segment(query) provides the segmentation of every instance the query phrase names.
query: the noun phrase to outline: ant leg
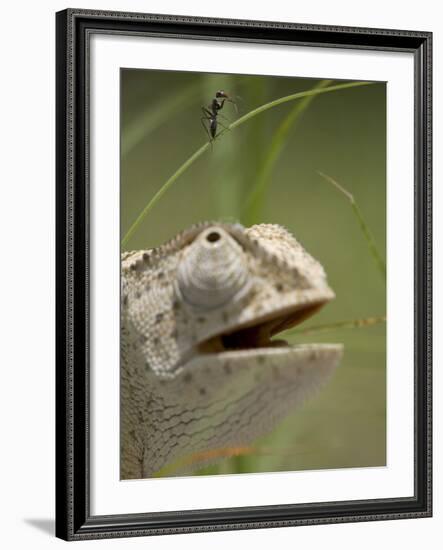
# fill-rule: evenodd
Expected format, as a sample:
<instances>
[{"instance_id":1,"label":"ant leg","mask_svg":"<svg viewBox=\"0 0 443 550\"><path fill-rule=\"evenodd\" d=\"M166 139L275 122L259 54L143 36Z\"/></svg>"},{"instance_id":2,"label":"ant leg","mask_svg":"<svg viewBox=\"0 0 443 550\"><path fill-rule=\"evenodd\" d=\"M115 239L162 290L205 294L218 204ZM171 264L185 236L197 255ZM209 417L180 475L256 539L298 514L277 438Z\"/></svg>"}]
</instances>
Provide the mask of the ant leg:
<instances>
[{"instance_id":1,"label":"ant leg","mask_svg":"<svg viewBox=\"0 0 443 550\"><path fill-rule=\"evenodd\" d=\"M235 95L235 99L230 98L230 103L232 103L235 110L238 115L239 111L239 110L237 101L239 100L241 104L244 104L244 100L241 96L237 95Z\"/></svg>"},{"instance_id":2,"label":"ant leg","mask_svg":"<svg viewBox=\"0 0 443 550\"><path fill-rule=\"evenodd\" d=\"M229 127L224 125L223 123L218 120L218 124L221 126L222 126L223 129L227 131L230 131L230 128Z\"/></svg>"},{"instance_id":3,"label":"ant leg","mask_svg":"<svg viewBox=\"0 0 443 550\"><path fill-rule=\"evenodd\" d=\"M212 141L212 138L210 134L207 126L204 121L208 120L209 119L205 117L201 117L201 123L207 134L210 141Z\"/></svg>"},{"instance_id":4,"label":"ant leg","mask_svg":"<svg viewBox=\"0 0 443 550\"><path fill-rule=\"evenodd\" d=\"M219 109L220 111L222 109L226 101L231 104L232 104L234 108L236 113L238 114L238 108L236 103L233 99L229 98L225 98L220 104Z\"/></svg>"},{"instance_id":5,"label":"ant leg","mask_svg":"<svg viewBox=\"0 0 443 550\"><path fill-rule=\"evenodd\" d=\"M230 128L226 126L220 121L218 119L218 125L222 127L223 129L222 131L218 132L214 139L219 137L219 136L223 135L224 132L229 131L230 131Z\"/></svg>"},{"instance_id":6,"label":"ant leg","mask_svg":"<svg viewBox=\"0 0 443 550\"><path fill-rule=\"evenodd\" d=\"M232 123L232 120L228 117L220 113L218 113L218 117L221 117L227 121L227 122Z\"/></svg>"},{"instance_id":7,"label":"ant leg","mask_svg":"<svg viewBox=\"0 0 443 550\"><path fill-rule=\"evenodd\" d=\"M235 110L236 114L238 114L239 110L238 112L238 107L236 102L233 100L230 101L230 102L233 106Z\"/></svg>"},{"instance_id":8,"label":"ant leg","mask_svg":"<svg viewBox=\"0 0 443 550\"><path fill-rule=\"evenodd\" d=\"M203 121L205 120L210 122L208 123L211 123L215 116L213 112L208 109L204 107L201 107L204 116L202 118L201 116L201 121L209 138L209 140L211 144L211 150L212 148L214 139L210 133L208 129L206 124Z\"/></svg>"},{"instance_id":9,"label":"ant leg","mask_svg":"<svg viewBox=\"0 0 443 550\"><path fill-rule=\"evenodd\" d=\"M207 126L204 121L209 120L208 117L201 117L201 123L204 128L206 133L207 133L209 140L209 141L211 144L211 148L212 150L213 143L213 139L208 130Z\"/></svg>"}]
</instances>

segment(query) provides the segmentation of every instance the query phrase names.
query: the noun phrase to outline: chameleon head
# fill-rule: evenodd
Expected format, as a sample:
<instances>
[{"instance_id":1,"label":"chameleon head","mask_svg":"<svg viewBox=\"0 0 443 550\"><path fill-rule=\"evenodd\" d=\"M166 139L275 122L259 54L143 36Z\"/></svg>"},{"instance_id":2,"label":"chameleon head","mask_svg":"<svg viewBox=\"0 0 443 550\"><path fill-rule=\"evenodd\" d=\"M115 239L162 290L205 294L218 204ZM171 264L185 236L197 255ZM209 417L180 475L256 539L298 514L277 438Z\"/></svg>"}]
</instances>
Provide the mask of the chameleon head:
<instances>
[{"instance_id":1,"label":"chameleon head","mask_svg":"<svg viewBox=\"0 0 443 550\"><path fill-rule=\"evenodd\" d=\"M182 365L196 355L246 349L260 354L264 348L286 347L286 342L272 339L275 335L300 323L334 297L334 293L328 285L322 265L309 255L290 233L280 226L262 224L246 229L238 225L210 225L202 229L189 244L181 251L174 280L174 293L176 306L177 342Z\"/></svg>"},{"instance_id":2,"label":"chameleon head","mask_svg":"<svg viewBox=\"0 0 443 550\"><path fill-rule=\"evenodd\" d=\"M123 258L122 281L123 289L122 326L126 328L133 352L149 371L158 376L174 377L195 358L202 355L248 350L249 354L261 355L283 347L289 354L292 348L274 338L277 334L298 324L315 312L335 296L328 284L323 268L286 229L278 225L262 224L246 228L238 224L216 224L206 223L192 227L158 249L128 253Z\"/></svg>"},{"instance_id":3,"label":"chameleon head","mask_svg":"<svg viewBox=\"0 0 443 550\"><path fill-rule=\"evenodd\" d=\"M180 457L191 456L218 447L241 445L266 432L281 418L327 381L340 360L342 347L336 344L289 345L276 337L279 333L300 323L334 297L321 264L310 256L289 232L280 226L263 224L247 228L232 224L207 223L189 228L161 248L124 254L122 260L122 477L147 477ZM175 467L176 474L189 466Z\"/></svg>"}]
</instances>

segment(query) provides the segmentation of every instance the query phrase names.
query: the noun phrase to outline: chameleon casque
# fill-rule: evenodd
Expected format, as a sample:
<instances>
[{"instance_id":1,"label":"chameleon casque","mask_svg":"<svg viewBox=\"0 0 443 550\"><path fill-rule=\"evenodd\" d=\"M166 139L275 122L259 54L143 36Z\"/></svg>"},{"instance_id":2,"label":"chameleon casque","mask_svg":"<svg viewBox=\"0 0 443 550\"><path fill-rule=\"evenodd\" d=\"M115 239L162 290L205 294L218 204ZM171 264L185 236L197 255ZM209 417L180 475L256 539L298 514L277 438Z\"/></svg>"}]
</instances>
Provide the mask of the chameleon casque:
<instances>
[{"instance_id":1,"label":"chameleon casque","mask_svg":"<svg viewBox=\"0 0 443 550\"><path fill-rule=\"evenodd\" d=\"M310 256L287 230L278 225L262 224L246 228L238 224L206 223L191 227L159 248L122 253L121 362L121 479L149 478L167 465L177 463L173 476L191 470L182 457L201 456L214 449L243 446L270 430L275 424L327 381L342 357L342 346L337 344L290 345L273 337L301 322L334 297L321 264Z\"/></svg>"}]
</instances>

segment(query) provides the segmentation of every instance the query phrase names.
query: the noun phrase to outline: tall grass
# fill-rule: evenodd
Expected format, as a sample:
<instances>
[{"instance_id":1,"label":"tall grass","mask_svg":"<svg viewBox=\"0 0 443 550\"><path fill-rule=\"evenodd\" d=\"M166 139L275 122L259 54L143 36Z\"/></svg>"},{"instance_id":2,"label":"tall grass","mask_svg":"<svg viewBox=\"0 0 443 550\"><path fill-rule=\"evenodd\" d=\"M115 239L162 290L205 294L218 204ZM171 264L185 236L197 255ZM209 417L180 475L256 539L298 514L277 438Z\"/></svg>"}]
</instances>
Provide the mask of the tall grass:
<instances>
[{"instance_id":1,"label":"tall grass","mask_svg":"<svg viewBox=\"0 0 443 550\"><path fill-rule=\"evenodd\" d=\"M221 140L210 148L211 163L208 186L211 185L211 199L218 219L223 219L227 221L230 217L238 218L241 201L241 189L240 170L237 161L236 152L238 148L238 134L233 134L229 139ZM226 102L218 122L220 130L223 130L223 126L228 126L234 117L236 112L233 104ZM220 75L217 82L220 89L230 91L234 86L234 77L230 75ZM202 103L208 103L208 98L212 98L214 94L213 82L209 79L202 88L202 98L207 98ZM207 121L203 121L207 127Z\"/></svg>"},{"instance_id":2,"label":"tall grass","mask_svg":"<svg viewBox=\"0 0 443 550\"><path fill-rule=\"evenodd\" d=\"M378 269L378 270L382 277L385 284L386 284L386 265L381 255L378 250L375 240L363 215L362 210L352 194L334 179L330 176L318 171L319 175L334 186L343 196L345 196L350 203L355 216L366 241L370 252Z\"/></svg>"},{"instance_id":3,"label":"tall grass","mask_svg":"<svg viewBox=\"0 0 443 550\"><path fill-rule=\"evenodd\" d=\"M262 105L242 116L227 126L226 130L221 131L215 139L214 142L208 141L198 149L177 169L148 202L131 226L122 240L122 249L125 249L128 243L135 232L151 210L169 188L177 181L184 172L188 169L207 151L217 144L221 137L230 137L231 131L270 109L275 108L288 102L299 100L325 93L361 86L372 84L371 82L351 82L323 88L312 89L304 92L300 92L279 98Z\"/></svg>"},{"instance_id":4,"label":"tall grass","mask_svg":"<svg viewBox=\"0 0 443 550\"><path fill-rule=\"evenodd\" d=\"M246 90L249 105L260 105L246 114L240 113L238 119L227 124L228 130L222 130L213 143L206 142L189 156L156 191L146 202L122 240L122 248L126 247L132 237L142 226L143 222L167 191L179 182L181 176L204 154L211 155L210 172L207 184L211 186L212 199L217 206L216 213L221 218L237 216L247 225L261 221L261 214L273 181L272 174L292 133L314 99L321 94L369 84L369 82L354 82L332 86L330 81L321 81L314 88L282 97L270 102L265 102L269 89L264 94L263 83L251 78ZM217 464L195 472L202 475L277 470L282 469L289 456L293 457L295 451L286 449L289 441L297 441L297 454L303 454L303 440L301 431L295 435L291 424L291 432L280 430L272 440L272 451L275 456L264 456L262 452L270 442L261 443L242 454L233 454L228 460L222 460ZM122 151L123 156L130 153L141 141L176 113L185 108L195 98L195 94L201 94L203 105L214 94L214 87L199 82L177 93L177 97L170 96L160 103L160 108L154 107L147 108L131 128ZM383 322L385 317L380 316L356 321L340 321L333 324L309 328L310 332L366 326ZM267 117L259 115L280 106L283 112L283 119L274 131L268 130ZM354 214L361 210L356 203L351 201L349 192L328 176L322 175L348 198L353 206ZM232 77L226 76L219 84L228 90L232 89ZM285 103L295 102L285 113ZM243 131L237 133L235 129L247 123ZM159 476L173 474L173 464L170 472L161 472ZM236 114L230 109L225 113L230 117ZM365 234L361 220L357 217L360 227ZM297 460L290 463L293 468ZM381 262L378 270L383 271ZM243 198L244 206L239 208Z\"/></svg>"},{"instance_id":5,"label":"tall grass","mask_svg":"<svg viewBox=\"0 0 443 550\"><path fill-rule=\"evenodd\" d=\"M262 218L263 208L265 202L268 189L271 183L271 177L273 168L277 161L288 139L289 133L294 127L316 96L314 95L308 95L300 99L284 119L272 136L267 151L260 164L260 168L254 183L244 203L241 221L247 226L259 223ZM329 86L333 82L330 80L323 80L314 86L313 90L320 90Z\"/></svg>"}]
</instances>

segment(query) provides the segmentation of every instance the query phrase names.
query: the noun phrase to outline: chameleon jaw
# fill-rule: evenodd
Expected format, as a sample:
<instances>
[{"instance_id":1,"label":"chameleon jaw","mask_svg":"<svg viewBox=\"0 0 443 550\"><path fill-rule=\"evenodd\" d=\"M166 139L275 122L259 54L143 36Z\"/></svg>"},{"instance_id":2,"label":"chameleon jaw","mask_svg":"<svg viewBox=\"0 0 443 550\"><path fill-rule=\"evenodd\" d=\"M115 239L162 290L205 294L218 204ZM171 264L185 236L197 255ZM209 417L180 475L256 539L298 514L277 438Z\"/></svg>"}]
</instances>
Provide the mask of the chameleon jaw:
<instances>
[{"instance_id":1,"label":"chameleon jaw","mask_svg":"<svg viewBox=\"0 0 443 550\"><path fill-rule=\"evenodd\" d=\"M286 348L290 345L283 339L273 340L274 336L299 324L319 310L328 300L322 300L316 302L295 306L281 310L257 319L252 323L245 325L231 328L229 332L217 334L199 344L197 348L197 354L199 355L230 352L244 350L254 350L259 351L263 349L276 348Z\"/></svg>"}]
</instances>

